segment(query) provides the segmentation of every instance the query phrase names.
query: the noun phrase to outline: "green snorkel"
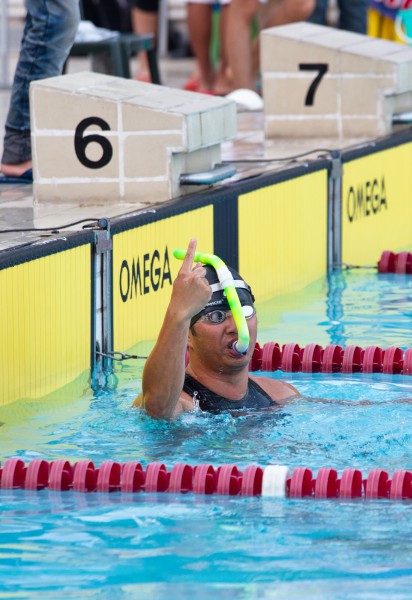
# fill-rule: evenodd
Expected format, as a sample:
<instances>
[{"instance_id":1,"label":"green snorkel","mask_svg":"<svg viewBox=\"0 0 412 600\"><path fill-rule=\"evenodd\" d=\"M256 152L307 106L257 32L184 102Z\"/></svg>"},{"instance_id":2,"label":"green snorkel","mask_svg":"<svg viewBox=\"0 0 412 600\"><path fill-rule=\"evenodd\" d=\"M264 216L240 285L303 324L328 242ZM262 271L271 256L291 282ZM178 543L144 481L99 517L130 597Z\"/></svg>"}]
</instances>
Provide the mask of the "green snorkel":
<instances>
[{"instance_id":1,"label":"green snorkel","mask_svg":"<svg viewBox=\"0 0 412 600\"><path fill-rule=\"evenodd\" d=\"M194 256L194 261L212 266L215 270L220 283L226 295L238 332L238 339L232 347L238 354L245 354L248 349L250 340L249 331L245 316L244 316L239 298L232 275L224 262L220 258L215 255L211 254L196 252ZM179 260L184 260L187 250L175 249L172 254Z\"/></svg>"}]
</instances>

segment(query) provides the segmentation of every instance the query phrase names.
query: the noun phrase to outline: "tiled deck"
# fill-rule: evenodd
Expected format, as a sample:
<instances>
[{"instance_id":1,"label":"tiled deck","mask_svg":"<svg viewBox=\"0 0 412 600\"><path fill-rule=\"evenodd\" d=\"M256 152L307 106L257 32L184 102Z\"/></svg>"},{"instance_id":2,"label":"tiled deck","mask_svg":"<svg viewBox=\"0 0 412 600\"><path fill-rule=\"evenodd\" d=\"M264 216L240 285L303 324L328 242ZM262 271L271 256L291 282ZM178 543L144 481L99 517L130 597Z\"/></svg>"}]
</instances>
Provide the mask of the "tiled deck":
<instances>
[{"instance_id":1,"label":"tiled deck","mask_svg":"<svg viewBox=\"0 0 412 600\"><path fill-rule=\"evenodd\" d=\"M55 235L50 232L9 232L5 230L40 228L48 230L83 219L104 217L111 218L141 210L141 203L138 208L132 204L120 203L117 198L113 198L113 204L103 206L83 205L80 198L77 204L54 204L40 205L33 202L32 189L31 185L1 185L0 190L0 251ZM265 144L263 114L259 112L238 112L237 138L222 145L222 160L234 161L289 157L313 150L313 154L301 158L299 162L304 163L325 153L315 149L339 149L339 142L320 140L278 140ZM170 87L181 87L192 72L193 64L192 59L170 59L161 61L161 74L164 84ZM284 169L287 165L296 164L296 161L287 160L271 163L237 163L238 174L231 180L243 178L260 173L266 169L275 170ZM0 90L0 129L3 133L10 94L10 90ZM86 59L71 59L68 72L89 70L90 67ZM62 231L79 230L83 225L79 225ZM356 140L352 140L346 146L353 144Z\"/></svg>"}]
</instances>

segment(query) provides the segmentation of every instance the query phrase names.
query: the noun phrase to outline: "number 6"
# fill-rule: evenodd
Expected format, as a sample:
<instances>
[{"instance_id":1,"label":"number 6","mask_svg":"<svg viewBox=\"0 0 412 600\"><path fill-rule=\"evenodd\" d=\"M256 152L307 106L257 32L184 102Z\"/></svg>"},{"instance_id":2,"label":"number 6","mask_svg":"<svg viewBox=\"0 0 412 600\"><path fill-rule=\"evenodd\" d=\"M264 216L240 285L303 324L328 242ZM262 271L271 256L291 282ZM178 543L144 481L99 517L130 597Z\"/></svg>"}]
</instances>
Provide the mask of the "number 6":
<instances>
[{"instance_id":1,"label":"number 6","mask_svg":"<svg viewBox=\"0 0 412 600\"><path fill-rule=\"evenodd\" d=\"M110 131L110 127L108 123L99 117L90 117L82 120L75 130L74 145L76 155L81 164L91 169L98 169L107 165L113 157L113 149L108 139L98 134L89 134L84 136L85 130L92 125L96 125L104 131ZM100 145L103 153L99 160L91 160L86 155L86 148L92 141Z\"/></svg>"}]
</instances>

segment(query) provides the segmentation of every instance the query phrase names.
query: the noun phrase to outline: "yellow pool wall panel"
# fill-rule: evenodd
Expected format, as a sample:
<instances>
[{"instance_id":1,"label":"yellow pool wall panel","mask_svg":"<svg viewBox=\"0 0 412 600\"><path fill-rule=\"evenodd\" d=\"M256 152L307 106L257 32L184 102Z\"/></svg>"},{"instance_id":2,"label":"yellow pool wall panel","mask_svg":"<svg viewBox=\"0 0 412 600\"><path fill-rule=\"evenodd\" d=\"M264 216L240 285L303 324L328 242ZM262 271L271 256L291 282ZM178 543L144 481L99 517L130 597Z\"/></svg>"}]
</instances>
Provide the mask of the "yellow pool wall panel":
<instances>
[{"instance_id":1,"label":"yellow pool wall panel","mask_svg":"<svg viewBox=\"0 0 412 600\"><path fill-rule=\"evenodd\" d=\"M197 238L197 249L203 252L212 253L214 248L213 229L213 205L207 206L119 233L113 236L113 315L114 349L124 351L142 341L156 339L172 292L172 286L182 263L173 257L173 248L186 248L191 238Z\"/></svg>"},{"instance_id":2,"label":"yellow pool wall panel","mask_svg":"<svg viewBox=\"0 0 412 600\"><path fill-rule=\"evenodd\" d=\"M328 185L327 170L325 169L279 183L239 196L239 270L244 278L251 282L255 296L261 303L279 294L285 294L302 288L325 275L327 268L327 195Z\"/></svg>"},{"instance_id":3,"label":"yellow pool wall panel","mask_svg":"<svg viewBox=\"0 0 412 600\"><path fill-rule=\"evenodd\" d=\"M383 251L390 250L397 252L410 247L412 243L412 142L401 145L343 163L342 192L342 262L358 265L376 265Z\"/></svg>"},{"instance_id":4,"label":"yellow pool wall panel","mask_svg":"<svg viewBox=\"0 0 412 600\"><path fill-rule=\"evenodd\" d=\"M0 406L22 398L33 399L42 397L69 383L90 367L91 345L91 245L84 245L0 270L0 287L2 291L2 307L0 314L1 343L0 348Z\"/></svg>"}]
</instances>

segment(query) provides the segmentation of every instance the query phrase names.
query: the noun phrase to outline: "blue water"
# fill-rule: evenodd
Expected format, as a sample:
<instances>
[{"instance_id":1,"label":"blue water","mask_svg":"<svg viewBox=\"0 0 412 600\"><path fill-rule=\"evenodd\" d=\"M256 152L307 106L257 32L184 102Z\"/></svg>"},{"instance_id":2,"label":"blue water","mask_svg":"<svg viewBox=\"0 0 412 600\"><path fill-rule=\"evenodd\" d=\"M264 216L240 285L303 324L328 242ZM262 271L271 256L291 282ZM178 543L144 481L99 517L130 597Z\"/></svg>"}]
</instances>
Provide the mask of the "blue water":
<instances>
[{"instance_id":1,"label":"blue water","mask_svg":"<svg viewBox=\"0 0 412 600\"><path fill-rule=\"evenodd\" d=\"M365 599L410 598L412 567L412 502L274 499L162 494L80 494L16 491L0 491L1 518L0 539L0 598L211 598L258 599L262 598ZM233 462L241 469L248 464L306 466L316 472L319 467L360 468L365 477L370 469L380 466L391 473L398 468L412 468L412 403L398 400L412 398L412 377L379 375L269 374L293 383L305 398L281 408L273 414L253 414L236 418L226 415L187 414L172 424L153 420L129 406L140 390L141 362L121 363L106 388L58 403L49 399L28 407L15 406L16 420L7 409L0 410L0 456L21 456L26 462L37 457L46 458L91 459L98 465L109 458L118 461L164 462L170 469L176 462L224 464ZM411 347L412 277L380 276L368 271L350 271L312 285L303 292L259 305L260 341L298 342L302 346L310 342ZM141 344L135 351L151 346Z\"/></svg>"}]
</instances>

